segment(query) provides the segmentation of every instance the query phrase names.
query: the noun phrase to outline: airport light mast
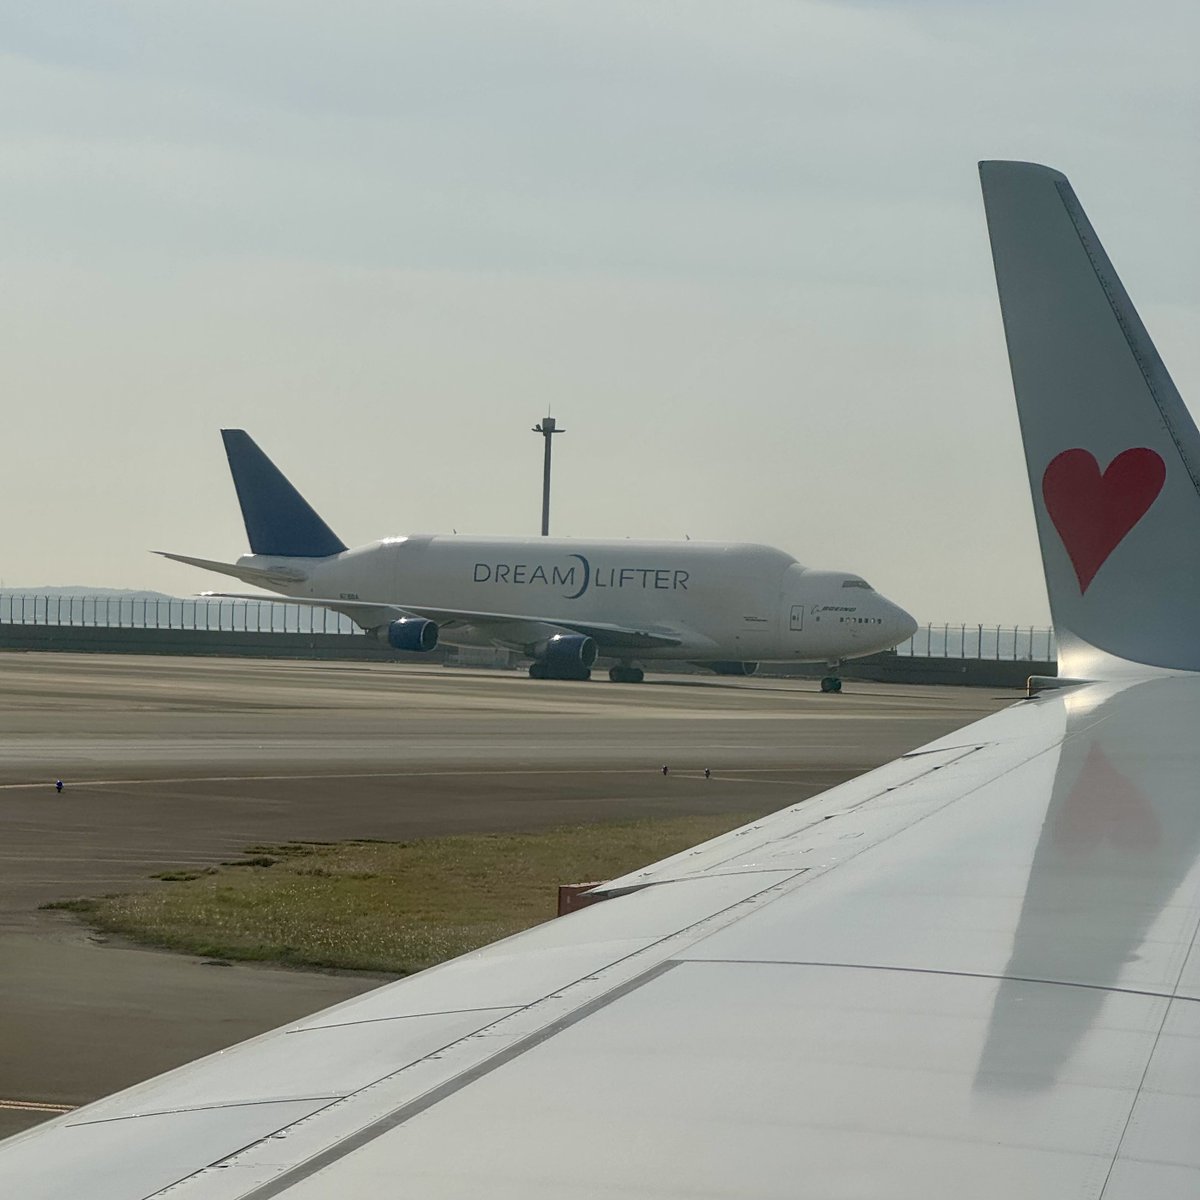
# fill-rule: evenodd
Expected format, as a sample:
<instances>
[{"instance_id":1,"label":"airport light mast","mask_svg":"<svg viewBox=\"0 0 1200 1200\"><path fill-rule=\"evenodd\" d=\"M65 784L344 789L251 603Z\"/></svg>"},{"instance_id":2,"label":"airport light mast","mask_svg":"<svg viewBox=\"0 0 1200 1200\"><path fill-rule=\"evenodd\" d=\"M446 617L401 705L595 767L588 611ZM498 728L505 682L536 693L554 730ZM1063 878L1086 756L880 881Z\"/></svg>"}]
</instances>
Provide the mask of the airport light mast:
<instances>
[{"instance_id":1,"label":"airport light mast","mask_svg":"<svg viewBox=\"0 0 1200 1200\"><path fill-rule=\"evenodd\" d=\"M552 440L553 435L565 432L565 429L557 428L555 418L548 415L541 422L533 427L532 431L543 435L544 443L543 493L542 503L541 536L549 536L549 522Z\"/></svg>"}]
</instances>

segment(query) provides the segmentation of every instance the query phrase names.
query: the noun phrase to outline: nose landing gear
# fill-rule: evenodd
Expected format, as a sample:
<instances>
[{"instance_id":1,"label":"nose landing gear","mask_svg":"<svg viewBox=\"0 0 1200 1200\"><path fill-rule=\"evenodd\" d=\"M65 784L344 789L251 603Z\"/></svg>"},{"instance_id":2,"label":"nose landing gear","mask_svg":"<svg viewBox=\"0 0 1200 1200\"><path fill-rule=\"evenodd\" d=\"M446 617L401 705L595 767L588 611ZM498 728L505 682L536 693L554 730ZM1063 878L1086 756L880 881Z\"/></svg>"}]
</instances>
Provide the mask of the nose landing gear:
<instances>
[{"instance_id":1,"label":"nose landing gear","mask_svg":"<svg viewBox=\"0 0 1200 1200\"><path fill-rule=\"evenodd\" d=\"M820 680L820 688L822 693L840 693L842 688L842 681L837 672L840 662L835 661L827 664L829 670L829 674Z\"/></svg>"}]
</instances>

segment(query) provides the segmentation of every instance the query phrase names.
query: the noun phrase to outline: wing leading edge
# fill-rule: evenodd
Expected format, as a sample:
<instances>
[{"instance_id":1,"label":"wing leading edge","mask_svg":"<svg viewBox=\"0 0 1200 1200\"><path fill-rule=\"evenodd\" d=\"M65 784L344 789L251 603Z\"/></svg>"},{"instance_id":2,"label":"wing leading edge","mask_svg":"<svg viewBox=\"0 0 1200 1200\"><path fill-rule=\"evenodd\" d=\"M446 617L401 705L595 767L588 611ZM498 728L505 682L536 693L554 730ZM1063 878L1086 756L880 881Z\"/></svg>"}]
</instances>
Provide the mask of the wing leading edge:
<instances>
[{"instance_id":1,"label":"wing leading edge","mask_svg":"<svg viewBox=\"0 0 1200 1200\"><path fill-rule=\"evenodd\" d=\"M392 604L289 596L269 597L254 594L209 592L204 595L220 598L247 600L273 600L278 603L324 608L343 613L362 628L371 629L404 616L420 616L447 626L469 625L485 631L491 630L500 640L514 640L514 631L537 630L543 638L548 631L571 631L592 637L602 649L666 647L683 645L683 637L660 630L645 630L599 622L589 622L551 617L426 607L422 605L401 606Z\"/></svg>"}]
</instances>

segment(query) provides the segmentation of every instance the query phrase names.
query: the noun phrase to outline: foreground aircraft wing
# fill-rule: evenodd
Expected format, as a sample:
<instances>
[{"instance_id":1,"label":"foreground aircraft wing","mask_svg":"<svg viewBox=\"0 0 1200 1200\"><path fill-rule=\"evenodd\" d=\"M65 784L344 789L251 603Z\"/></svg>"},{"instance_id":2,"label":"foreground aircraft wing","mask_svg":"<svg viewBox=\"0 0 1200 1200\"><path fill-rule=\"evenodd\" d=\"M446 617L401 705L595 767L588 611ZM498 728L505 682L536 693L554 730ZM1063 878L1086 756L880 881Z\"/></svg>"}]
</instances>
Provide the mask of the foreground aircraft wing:
<instances>
[{"instance_id":1,"label":"foreground aircraft wing","mask_svg":"<svg viewBox=\"0 0 1200 1200\"><path fill-rule=\"evenodd\" d=\"M446 627L469 625L484 631L491 630L502 640L532 641L553 631L574 632L592 637L603 651L609 649L679 646L684 640L675 633L658 630L645 630L608 623L580 621L555 617L533 616L391 604L289 596L267 597L252 594L211 592L202 594L212 597L245 600L272 600L279 603L325 608L342 613L361 627L371 629L403 617L421 616Z\"/></svg>"},{"instance_id":2,"label":"foreground aircraft wing","mask_svg":"<svg viewBox=\"0 0 1200 1200\"><path fill-rule=\"evenodd\" d=\"M1186 464L1200 442L1063 176L1039 166L983 164L984 189L1051 600L1070 671L1089 672L818 797L599 888L592 906L135 1087L0 1145L0 1177L14 1196L195 1200L393 1196L548 1200L552 1198L837 1197L1149 1200L1200 1195L1200 799L1200 678L1173 668L1198 650L1200 500ZM1132 578L1161 623L1150 647L1121 602ZM1190 588L1174 607L1158 593Z\"/></svg>"}]
</instances>

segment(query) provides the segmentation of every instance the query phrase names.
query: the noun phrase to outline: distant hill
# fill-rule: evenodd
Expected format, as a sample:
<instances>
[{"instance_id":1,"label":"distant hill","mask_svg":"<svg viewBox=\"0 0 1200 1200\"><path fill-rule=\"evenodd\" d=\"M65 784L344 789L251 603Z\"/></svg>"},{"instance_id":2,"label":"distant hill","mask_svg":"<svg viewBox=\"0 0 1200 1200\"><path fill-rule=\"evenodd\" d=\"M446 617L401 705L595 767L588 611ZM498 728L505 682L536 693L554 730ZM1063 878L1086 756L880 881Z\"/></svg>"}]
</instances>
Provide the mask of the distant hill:
<instances>
[{"instance_id":1,"label":"distant hill","mask_svg":"<svg viewBox=\"0 0 1200 1200\"><path fill-rule=\"evenodd\" d=\"M32 586L14 586L6 585L0 588L0 596L80 596L108 598L159 600L178 600L180 597L156 591L132 589L119 589L100 587L30 585Z\"/></svg>"}]
</instances>

